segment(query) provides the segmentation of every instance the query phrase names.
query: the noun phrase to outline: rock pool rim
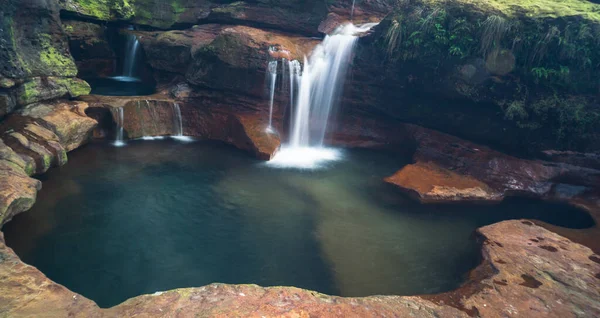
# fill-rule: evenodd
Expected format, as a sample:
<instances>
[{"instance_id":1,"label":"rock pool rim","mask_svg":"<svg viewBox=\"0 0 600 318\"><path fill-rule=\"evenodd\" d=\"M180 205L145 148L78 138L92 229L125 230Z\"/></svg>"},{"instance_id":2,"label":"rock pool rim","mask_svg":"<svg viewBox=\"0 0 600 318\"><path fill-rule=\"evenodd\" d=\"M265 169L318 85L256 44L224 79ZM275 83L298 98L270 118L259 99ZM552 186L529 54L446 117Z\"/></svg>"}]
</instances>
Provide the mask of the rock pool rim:
<instances>
[{"instance_id":1,"label":"rock pool rim","mask_svg":"<svg viewBox=\"0 0 600 318\"><path fill-rule=\"evenodd\" d=\"M457 292L462 289L464 285L471 284L473 283L473 279L469 278L470 279L465 280L461 286L456 289L446 292L439 294L424 295L420 294L415 294L415 296L424 296L431 297L445 294L451 292ZM350 297L336 296L325 294L318 292L310 292L313 293L317 293L321 295L327 295L327 297L337 297L347 299L366 299L374 297L380 297L376 295L360 297ZM237 285L238 284L223 284L215 283L214 284L204 285L199 288L204 288L208 286L243 286L248 284ZM292 286L274 286L270 287L264 287L264 289L275 289L284 287L285 288L299 288ZM472 272L476 271L479 272L480 268L486 263L481 263L474 268L470 271ZM522 224L529 223L525 225L531 226L534 224L528 220L522 219ZM187 290L195 288L193 287L177 289L178 290ZM478 250L481 259L482 254L481 245ZM388 297L411 297L409 296L397 296L391 295ZM123 302L125 303L132 299L137 297L133 297ZM259 286L254 284L249 284L251 286ZM140 297L148 294L144 294L137 296ZM577 208L580 210L588 212L583 209ZM481 244L482 241L477 241ZM114 308L112 307L106 307L109 308Z\"/></svg>"}]
</instances>

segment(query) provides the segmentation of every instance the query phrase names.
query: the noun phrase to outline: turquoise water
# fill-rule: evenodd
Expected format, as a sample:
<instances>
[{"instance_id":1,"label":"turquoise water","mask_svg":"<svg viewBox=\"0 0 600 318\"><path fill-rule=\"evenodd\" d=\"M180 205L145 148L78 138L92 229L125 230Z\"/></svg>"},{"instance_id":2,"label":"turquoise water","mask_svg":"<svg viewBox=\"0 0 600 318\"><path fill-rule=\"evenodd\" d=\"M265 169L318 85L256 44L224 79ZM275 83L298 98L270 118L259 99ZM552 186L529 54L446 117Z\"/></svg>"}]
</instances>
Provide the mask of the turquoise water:
<instances>
[{"instance_id":1,"label":"turquoise water","mask_svg":"<svg viewBox=\"0 0 600 318\"><path fill-rule=\"evenodd\" d=\"M42 177L44 186L33 209L17 216L4 227L7 242L25 262L37 267L51 279L95 301L102 307L113 306L133 296L176 288L200 286L214 282L231 283L253 283L265 286L289 285L342 296L362 296L378 294L412 295L447 291L460 285L468 271L479 263L479 249L472 235L477 227L511 218L536 218L555 224L578 228L594 224L587 214L571 208L532 201L512 201L496 206L424 206L411 201L381 180L407 163L406 159L375 151L344 151L343 160L332 163L325 169L313 171L273 168L241 151L221 144L202 142L181 143L170 140L155 141L129 141L126 147L116 148L107 143L94 143L72 152L67 165L50 171Z\"/></svg>"}]
</instances>

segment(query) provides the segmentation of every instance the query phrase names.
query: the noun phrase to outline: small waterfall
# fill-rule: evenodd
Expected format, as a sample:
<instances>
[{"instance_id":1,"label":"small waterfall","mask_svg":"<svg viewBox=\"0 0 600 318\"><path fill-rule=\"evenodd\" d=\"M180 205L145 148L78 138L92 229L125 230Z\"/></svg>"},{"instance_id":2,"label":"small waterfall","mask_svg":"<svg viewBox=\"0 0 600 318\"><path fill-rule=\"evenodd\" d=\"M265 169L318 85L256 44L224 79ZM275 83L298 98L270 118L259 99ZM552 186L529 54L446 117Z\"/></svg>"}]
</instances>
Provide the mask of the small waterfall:
<instances>
[{"instance_id":1,"label":"small waterfall","mask_svg":"<svg viewBox=\"0 0 600 318\"><path fill-rule=\"evenodd\" d=\"M183 135L183 131L182 118L180 106L178 103L173 103L173 134L170 138L176 139L180 141L192 141L193 139L189 137Z\"/></svg>"},{"instance_id":2,"label":"small waterfall","mask_svg":"<svg viewBox=\"0 0 600 318\"><path fill-rule=\"evenodd\" d=\"M300 84L301 76L301 65L299 61L295 60L288 62L289 74L289 79L290 87L289 91L290 99L290 114L293 114L295 109L295 87ZM292 135L293 127L294 126L290 125L290 136Z\"/></svg>"},{"instance_id":3,"label":"small waterfall","mask_svg":"<svg viewBox=\"0 0 600 318\"><path fill-rule=\"evenodd\" d=\"M281 90L281 94L284 95L286 91L287 85L285 80L287 72L286 69L288 65L287 60L284 58L282 58L281 61L281 70L282 68L281 77L281 84L280 88Z\"/></svg>"},{"instance_id":4,"label":"small waterfall","mask_svg":"<svg viewBox=\"0 0 600 318\"><path fill-rule=\"evenodd\" d=\"M275 61L270 61L268 64L268 72L270 79L270 97L269 120L269 124L267 128L267 132L271 133L275 132L272 125L273 109L276 79L277 77L277 67L278 63L275 59Z\"/></svg>"},{"instance_id":5,"label":"small waterfall","mask_svg":"<svg viewBox=\"0 0 600 318\"><path fill-rule=\"evenodd\" d=\"M327 131L328 122L335 105L341 94L348 66L351 62L352 54L359 34L367 31L377 24L371 23L358 26L348 24L338 27L332 34L325 37L323 41L313 51L309 59L305 57L303 73L300 77L298 93L293 107L290 140L288 145L284 146L269 163L278 166L289 166L305 168L313 168L318 166L319 162L338 159L339 155L337 151L323 147L324 138Z\"/></svg>"},{"instance_id":6,"label":"small waterfall","mask_svg":"<svg viewBox=\"0 0 600 318\"><path fill-rule=\"evenodd\" d=\"M352 3L351 13L350 17L351 21L353 18L355 7L355 1L357 0L353 0Z\"/></svg>"},{"instance_id":7,"label":"small waterfall","mask_svg":"<svg viewBox=\"0 0 600 318\"><path fill-rule=\"evenodd\" d=\"M139 62L140 58L140 44L138 40L136 35L128 33L124 35L125 39L125 43L123 51L121 75L113 77L115 79L121 81L134 82L141 81L138 77Z\"/></svg>"},{"instance_id":8,"label":"small waterfall","mask_svg":"<svg viewBox=\"0 0 600 318\"><path fill-rule=\"evenodd\" d=\"M141 125L142 127L142 140L160 140L164 138L163 136L156 136L159 130L157 125L158 117L154 108L150 104L148 100L144 100L146 109L148 114L150 118L150 122L153 127L153 131L148 136L146 126L147 121L142 121ZM142 114L140 117L142 120L144 117ZM138 108L139 106L139 100L138 102Z\"/></svg>"},{"instance_id":9,"label":"small waterfall","mask_svg":"<svg viewBox=\"0 0 600 318\"><path fill-rule=\"evenodd\" d=\"M117 126L117 130L116 139L114 143L112 144L115 146L120 147L125 145L124 138L124 111L122 107L119 107L115 109L117 110L112 109L116 112Z\"/></svg>"},{"instance_id":10,"label":"small waterfall","mask_svg":"<svg viewBox=\"0 0 600 318\"><path fill-rule=\"evenodd\" d=\"M126 34L126 39L125 54L124 58L122 75L128 77L134 77L137 58L139 46L139 42L136 36L132 34Z\"/></svg>"},{"instance_id":11,"label":"small waterfall","mask_svg":"<svg viewBox=\"0 0 600 318\"><path fill-rule=\"evenodd\" d=\"M181 111L178 103L173 103L173 115L174 123L173 136L178 137L182 137L183 135Z\"/></svg>"}]
</instances>

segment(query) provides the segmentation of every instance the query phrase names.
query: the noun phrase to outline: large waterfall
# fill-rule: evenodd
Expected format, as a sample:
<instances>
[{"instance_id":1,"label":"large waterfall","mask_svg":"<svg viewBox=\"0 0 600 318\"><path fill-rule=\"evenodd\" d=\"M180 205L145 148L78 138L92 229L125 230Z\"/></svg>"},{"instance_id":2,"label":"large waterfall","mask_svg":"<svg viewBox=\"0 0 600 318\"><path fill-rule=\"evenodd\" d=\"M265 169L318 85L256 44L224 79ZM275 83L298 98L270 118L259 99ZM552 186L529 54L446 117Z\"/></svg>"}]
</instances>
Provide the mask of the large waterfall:
<instances>
[{"instance_id":1,"label":"large waterfall","mask_svg":"<svg viewBox=\"0 0 600 318\"><path fill-rule=\"evenodd\" d=\"M342 92L348 66L351 62L353 49L360 34L369 30L376 24L367 24L358 26L347 24L337 28L333 33L325 37L323 41L314 49L309 58L305 57L302 74L298 75L300 67L298 61L290 62L290 89L292 112L290 138L289 143L284 146L269 163L277 166L310 168L318 167L323 161L336 160L340 156L337 150L324 147L324 142L329 120ZM293 88L299 84L298 90Z\"/></svg>"}]
</instances>

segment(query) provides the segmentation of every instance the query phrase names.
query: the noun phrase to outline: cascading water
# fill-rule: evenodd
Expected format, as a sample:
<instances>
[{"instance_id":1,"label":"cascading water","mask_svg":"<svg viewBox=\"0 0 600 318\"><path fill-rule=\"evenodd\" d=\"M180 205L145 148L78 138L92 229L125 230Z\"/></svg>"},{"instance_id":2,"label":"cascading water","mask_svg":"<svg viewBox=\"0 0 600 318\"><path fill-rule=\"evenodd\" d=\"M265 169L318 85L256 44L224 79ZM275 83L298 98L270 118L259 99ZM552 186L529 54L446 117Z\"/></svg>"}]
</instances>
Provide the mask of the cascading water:
<instances>
[{"instance_id":1,"label":"cascading water","mask_svg":"<svg viewBox=\"0 0 600 318\"><path fill-rule=\"evenodd\" d=\"M300 80L298 93L292 114L290 139L288 144L284 146L269 163L276 166L308 168L318 167L322 162L339 159L340 154L335 149L325 148L323 144L330 116L342 90L347 69L351 61L353 49L360 33L366 32L377 24L371 23L358 26L347 24L339 27L330 35L326 36L322 43L315 48L309 58L305 57L303 70Z\"/></svg>"},{"instance_id":2,"label":"cascading water","mask_svg":"<svg viewBox=\"0 0 600 318\"><path fill-rule=\"evenodd\" d=\"M173 136L179 137L183 136L182 119L181 115L181 111L178 103L173 103L174 132Z\"/></svg>"},{"instance_id":3,"label":"cascading water","mask_svg":"<svg viewBox=\"0 0 600 318\"><path fill-rule=\"evenodd\" d=\"M277 67L278 63L275 59L275 61L270 61L268 64L268 72L270 80L270 93L269 116L269 124L267 128L267 132L272 133L274 132L274 129L272 125L273 110L274 102L275 87L277 76Z\"/></svg>"},{"instance_id":4,"label":"cascading water","mask_svg":"<svg viewBox=\"0 0 600 318\"><path fill-rule=\"evenodd\" d=\"M183 131L182 118L181 111L180 107L178 103L173 103L173 134L171 137L178 140L183 141L189 141L193 140L189 137L183 135Z\"/></svg>"},{"instance_id":5,"label":"cascading water","mask_svg":"<svg viewBox=\"0 0 600 318\"><path fill-rule=\"evenodd\" d=\"M139 42L136 36L132 34L127 34L126 51L123 67L123 75L125 76L134 77L134 73L137 57L139 45Z\"/></svg>"},{"instance_id":6,"label":"cascading water","mask_svg":"<svg viewBox=\"0 0 600 318\"><path fill-rule=\"evenodd\" d=\"M124 34L125 38L125 44L123 54L123 59L121 75L120 76L116 76L113 78L122 81L139 81L137 72L139 60L139 51L140 44L135 34Z\"/></svg>"},{"instance_id":7,"label":"cascading water","mask_svg":"<svg viewBox=\"0 0 600 318\"><path fill-rule=\"evenodd\" d=\"M142 125L142 135L144 136L140 137L144 140L160 140L164 138L163 136L155 136L158 131L157 123L158 121L158 117L155 113L154 109L150 104L148 100L144 100L147 112L150 118L150 123L152 124L153 128L153 133L152 131L150 135L147 135L147 131L146 128L147 121L143 121L144 116L139 116L142 120L141 127ZM140 109L140 101L138 101L138 109Z\"/></svg>"},{"instance_id":8,"label":"cascading water","mask_svg":"<svg viewBox=\"0 0 600 318\"><path fill-rule=\"evenodd\" d=\"M352 3L351 13L350 17L351 21L353 18L355 7L355 0L353 0Z\"/></svg>"},{"instance_id":9,"label":"cascading water","mask_svg":"<svg viewBox=\"0 0 600 318\"><path fill-rule=\"evenodd\" d=\"M290 106L289 110L290 114L293 114L295 109L295 87L300 84L301 76L301 66L300 62L296 60L288 61L289 75L289 79L290 87L289 91L290 99ZM293 126L290 124L290 137L292 134Z\"/></svg>"},{"instance_id":10,"label":"cascading water","mask_svg":"<svg viewBox=\"0 0 600 318\"><path fill-rule=\"evenodd\" d=\"M116 139L113 145L119 147L123 146L126 144L123 140L124 136L124 111L122 107L118 107L115 111L116 112L117 124L117 130Z\"/></svg>"}]
</instances>

